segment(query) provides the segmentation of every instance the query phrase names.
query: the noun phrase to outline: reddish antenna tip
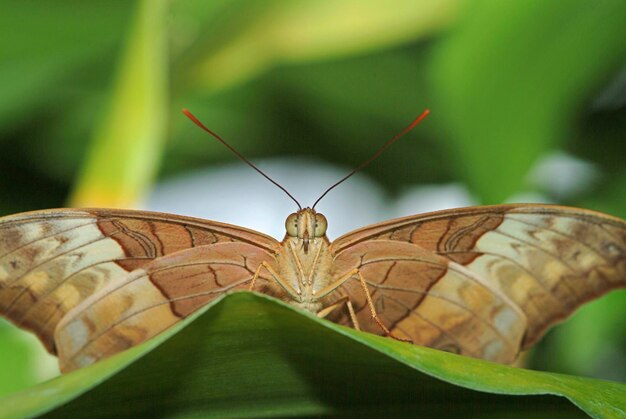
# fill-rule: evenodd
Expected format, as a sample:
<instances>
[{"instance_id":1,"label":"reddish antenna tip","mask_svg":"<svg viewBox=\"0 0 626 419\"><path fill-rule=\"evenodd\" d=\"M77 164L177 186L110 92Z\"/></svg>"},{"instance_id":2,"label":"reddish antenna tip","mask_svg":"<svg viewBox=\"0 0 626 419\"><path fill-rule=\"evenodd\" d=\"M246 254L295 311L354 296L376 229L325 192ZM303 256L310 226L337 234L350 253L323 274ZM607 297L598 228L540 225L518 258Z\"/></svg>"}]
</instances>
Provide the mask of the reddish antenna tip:
<instances>
[{"instance_id":1,"label":"reddish antenna tip","mask_svg":"<svg viewBox=\"0 0 626 419\"><path fill-rule=\"evenodd\" d=\"M183 108L182 111L188 118L198 126L204 130L207 131L211 131L203 125L189 110L185 108Z\"/></svg>"},{"instance_id":2,"label":"reddish antenna tip","mask_svg":"<svg viewBox=\"0 0 626 419\"><path fill-rule=\"evenodd\" d=\"M199 127L216 139L221 143L240 159L276 186L288 195L297 205L299 209L303 209L302 208L298 201L282 186L272 179L232 147L224 140L218 135L209 129L203 124L187 109L183 107L182 111L187 117Z\"/></svg>"},{"instance_id":3,"label":"reddish antenna tip","mask_svg":"<svg viewBox=\"0 0 626 419\"><path fill-rule=\"evenodd\" d=\"M429 109L425 109L410 125L406 128L404 132L407 132L411 130L417 125L427 116L430 114L430 110Z\"/></svg>"},{"instance_id":4,"label":"reddish antenna tip","mask_svg":"<svg viewBox=\"0 0 626 419\"><path fill-rule=\"evenodd\" d=\"M329 187L315 202L312 207L313 209L321 199L325 197L330 191L342 183L354 174L368 165L390 146L395 142L414 128L430 113L430 109L426 109L403 130L388 141L377 151L369 158L337 182Z\"/></svg>"}]
</instances>

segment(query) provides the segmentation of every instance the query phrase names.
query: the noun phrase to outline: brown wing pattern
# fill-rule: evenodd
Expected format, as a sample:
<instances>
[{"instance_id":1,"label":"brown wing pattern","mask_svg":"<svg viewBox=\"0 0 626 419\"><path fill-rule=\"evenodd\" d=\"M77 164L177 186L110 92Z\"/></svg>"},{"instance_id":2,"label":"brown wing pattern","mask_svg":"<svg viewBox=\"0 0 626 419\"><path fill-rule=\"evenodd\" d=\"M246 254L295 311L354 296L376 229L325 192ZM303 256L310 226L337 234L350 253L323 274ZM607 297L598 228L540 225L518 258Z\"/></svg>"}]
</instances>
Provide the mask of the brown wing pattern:
<instances>
[{"instance_id":1,"label":"brown wing pattern","mask_svg":"<svg viewBox=\"0 0 626 419\"><path fill-rule=\"evenodd\" d=\"M245 243L273 254L279 244L271 237L238 227L175 215L126 210L104 210L100 209L72 210L62 209L35 212L0 218L0 314L17 324L36 333L51 353L56 353L53 335L56 325L68 311L109 283L122 280L130 271L137 269L160 257L194 247L229 242Z\"/></svg>"},{"instance_id":2,"label":"brown wing pattern","mask_svg":"<svg viewBox=\"0 0 626 419\"><path fill-rule=\"evenodd\" d=\"M135 270L120 280L110 284L84 301L68 313L60 322L55 333L61 370L65 372L84 366L141 343L163 331L225 292L238 289L247 289L257 267L264 261L273 262L274 255L256 246L245 243L218 243L214 245L193 248L159 258L141 268Z\"/></svg>"},{"instance_id":3,"label":"brown wing pattern","mask_svg":"<svg viewBox=\"0 0 626 419\"><path fill-rule=\"evenodd\" d=\"M360 243L341 253L335 259L336 277L340 277L354 268L358 268L369 289L379 317L396 336L410 339L415 343L499 362L512 362L517 355L526 329L526 317L510 299L464 267L445 258L411 244L384 240L373 240ZM370 332L381 333L380 329L371 319L365 296L358 280L354 277L343 285L340 292L349 296L354 305L361 327ZM349 318L344 317L340 322L349 324Z\"/></svg>"},{"instance_id":4,"label":"brown wing pattern","mask_svg":"<svg viewBox=\"0 0 626 419\"><path fill-rule=\"evenodd\" d=\"M486 281L493 290L506 294L525 314L528 320L528 330L521 347L527 348L539 339L551 325L569 316L578 306L611 290L626 286L626 224L623 220L592 211L558 206L538 205L503 205L448 210L399 219L366 227L343 236L332 244L337 255L349 251L359 243L375 240L395 241L409 243L439 255L464 267Z\"/></svg>"}]
</instances>

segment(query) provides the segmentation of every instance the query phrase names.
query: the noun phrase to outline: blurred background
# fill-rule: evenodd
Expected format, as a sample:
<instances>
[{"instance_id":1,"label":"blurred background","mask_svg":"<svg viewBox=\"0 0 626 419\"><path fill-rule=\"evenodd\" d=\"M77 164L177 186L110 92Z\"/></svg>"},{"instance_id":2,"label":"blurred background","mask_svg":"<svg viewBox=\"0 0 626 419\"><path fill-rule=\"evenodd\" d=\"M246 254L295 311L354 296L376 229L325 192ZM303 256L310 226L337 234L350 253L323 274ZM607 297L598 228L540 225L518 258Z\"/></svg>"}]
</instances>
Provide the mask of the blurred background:
<instances>
[{"instance_id":1,"label":"blurred background","mask_svg":"<svg viewBox=\"0 0 626 419\"><path fill-rule=\"evenodd\" d=\"M114 0L27 2L20 0L0 0L0 215L51 207L80 206L143 208L191 215L246 226L282 238L285 217L295 209L292 201L181 115L181 108L186 107L308 206L331 184L364 160L428 106L432 115L362 172L329 194L317 207L328 216L330 240L352 229L389 218L449 207L508 202L544 202L586 207L626 218L626 2L610 0L507 1L418 0L297 0L291 1L201 0ZM584 307L566 323L552 330L525 361L532 368L626 381L626 292L620 290ZM0 396L57 374L56 365L33 337L3 322L0 326Z\"/></svg>"}]
</instances>

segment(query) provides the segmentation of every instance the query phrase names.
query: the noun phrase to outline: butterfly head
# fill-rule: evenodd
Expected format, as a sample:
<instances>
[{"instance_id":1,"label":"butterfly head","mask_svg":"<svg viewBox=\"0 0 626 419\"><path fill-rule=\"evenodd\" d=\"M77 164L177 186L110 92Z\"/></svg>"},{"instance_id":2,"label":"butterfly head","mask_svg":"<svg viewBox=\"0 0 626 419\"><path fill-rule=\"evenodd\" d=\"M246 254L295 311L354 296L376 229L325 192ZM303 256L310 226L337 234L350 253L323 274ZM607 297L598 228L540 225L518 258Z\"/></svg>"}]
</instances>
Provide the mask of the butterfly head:
<instances>
[{"instance_id":1,"label":"butterfly head","mask_svg":"<svg viewBox=\"0 0 626 419\"><path fill-rule=\"evenodd\" d=\"M309 242L311 239L324 237L327 229L327 221L325 216L310 208L304 208L288 216L285 223L286 231L287 235L291 237L302 239L305 252L308 251Z\"/></svg>"}]
</instances>

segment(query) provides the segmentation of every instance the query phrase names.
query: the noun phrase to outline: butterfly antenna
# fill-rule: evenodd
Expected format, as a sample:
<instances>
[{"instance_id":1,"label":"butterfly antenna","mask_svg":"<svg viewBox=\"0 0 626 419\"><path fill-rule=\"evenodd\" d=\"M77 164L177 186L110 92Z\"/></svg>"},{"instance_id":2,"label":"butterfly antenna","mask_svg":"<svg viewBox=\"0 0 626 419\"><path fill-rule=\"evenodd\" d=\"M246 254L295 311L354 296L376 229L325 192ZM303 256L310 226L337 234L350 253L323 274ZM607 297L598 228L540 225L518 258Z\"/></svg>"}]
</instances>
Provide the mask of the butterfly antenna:
<instances>
[{"instance_id":1,"label":"butterfly antenna","mask_svg":"<svg viewBox=\"0 0 626 419\"><path fill-rule=\"evenodd\" d=\"M219 141L240 159L284 192L296 203L299 209L302 209L302 207L298 201L282 186L267 175L232 147L224 140L218 135L209 129L202 123L187 109L183 109L182 112L193 122L202 129Z\"/></svg>"},{"instance_id":2,"label":"butterfly antenna","mask_svg":"<svg viewBox=\"0 0 626 419\"><path fill-rule=\"evenodd\" d=\"M315 202L312 208L316 206L322 198L323 198L333 189L342 183L353 175L367 166L395 142L414 128L431 112L427 109L414 120L403 130L388 141L369 158L362 163L337 182L329 187Z\"/></svg>"}]
</instances>

